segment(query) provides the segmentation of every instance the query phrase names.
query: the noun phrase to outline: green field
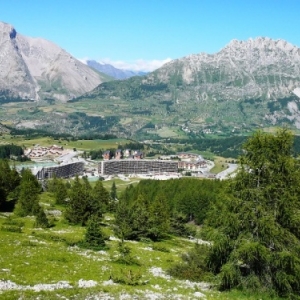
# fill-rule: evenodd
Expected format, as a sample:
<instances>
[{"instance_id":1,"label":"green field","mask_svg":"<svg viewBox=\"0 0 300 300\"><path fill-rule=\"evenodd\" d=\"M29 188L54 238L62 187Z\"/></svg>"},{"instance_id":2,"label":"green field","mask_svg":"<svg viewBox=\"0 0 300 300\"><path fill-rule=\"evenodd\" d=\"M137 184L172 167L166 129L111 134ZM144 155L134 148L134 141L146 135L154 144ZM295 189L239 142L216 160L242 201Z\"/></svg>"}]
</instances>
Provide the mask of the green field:
<instances>
[{"instance_id":1,"label":"green field","mask_svg":"<svg viewBox=\"0 0 300 300\"><path fill-rule=\"evenodd\" d=\"M126 241L125 243L130 249L133 256L139 265L126 265L116 262L119 256L118 243L112 229L113 215L107 214L102 225L104 233L111 238L107 241L108 251L95 251L79 248L75 244L83 238L85 229L81 227L67 225L59 215L54 218L55 226L49 229L34 228L34 217L18 218L10 217L2 212L0 216L0 273L1 279L0 284L4 282L12 282L16 286L11 290L1 289L0 299L134 299L197 299L199 295L203 295L204 299L258 299L256 295L245 294L235 291L228 293L217 292L210 284L179 280L169 276L166 272L172 265L180 260L181 255L193 247L193 243L186 239L171 237L167 240L154 244L150 242L136 242ZM46 192L40 200L45 209L57 211L59 207L53 206L51 197ZM12 232L8 229L18 225L22 225L21 232ZM126 283L114 283L112 279L124 279ZM134 278L139 278L134 285L129 284ZM58 288L61 281L66 288ZM259 299L270 299L260 295ZM52 291L46 290L52 287Z\"/></svg>"},{"instance_id":2,"label":"green field","mask_svg":"<svg viewBox=\"0 0 300 300\"><path fill-rule=\"evenodd\" d=\"M45 146L50 146L55 144L63 147L67 149L71 149L75 148L78 150L85 151L114 148L117 149L121 145L127 144L128 140L124 139L99 140L78 140L74 141L62 139L58 140L50 137L41 137L30 139L24 139L24 137L20 136L3 135L0 139L0 144L14 144L26 147L26 148L30 148L36 145Z\"/></svg>"}]
</instances>

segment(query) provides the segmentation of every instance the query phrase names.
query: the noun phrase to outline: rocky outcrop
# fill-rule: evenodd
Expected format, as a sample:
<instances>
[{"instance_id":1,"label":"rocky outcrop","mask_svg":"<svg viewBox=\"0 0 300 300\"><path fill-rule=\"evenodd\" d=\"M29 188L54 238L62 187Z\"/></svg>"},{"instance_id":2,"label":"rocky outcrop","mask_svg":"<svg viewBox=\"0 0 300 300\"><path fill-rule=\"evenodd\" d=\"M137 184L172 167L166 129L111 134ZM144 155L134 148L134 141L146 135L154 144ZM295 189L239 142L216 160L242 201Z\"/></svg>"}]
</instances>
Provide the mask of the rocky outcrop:
<instances>
[{"instance_id":1,"label":"rocky outcrop","mask_svg":"<svg viewBox=\"0 0 300 300\"><path fill-rule=\"evenodd\" d=\"M212 55L204 53L192 55L170 62L164 66L153 76L163 82L168 82L175 77L179 78L182 83L193 87L196 98L200 101L207 101L208 99L225 100L235 100L259 98L276 100L290 95L291 91L300 85L300 49L283 40L273 40L269 38L258 38L245 41L233 40L219 52Z\"/></svg>"},{"instance_id":2,"label":"rocky outcrop","mask_svg":"<svg viewBox=\"0 0 300 300\"><path fill-rule=\"evenodd\" d=\"M58 46L51 42L41 38L34 38L28 37L18 34L12 25L0 22L0 98L18 98L36 100L49 99L65 101L81 95L91 90L101 83L108 80L107 76L93 70L73 57Z\"/></svg>"},{"instance_id":3,"label":"rocky outcrop","mask_svg":"<svg viewBox=\"0 0 300 300\"><path fill-rule=\"evenodd\" d=\"M267 126L291 124L300 129L300 103L298 98L300 83L300 49L284 40L273 40L269 38L258 38L245 41L234 40L217 53L213 54L199 53L171 61L155 71L143 77L134 77L121 82L111 82L100 85L88 95L98 99L109 98L117 105L125 100L127 108L127 117L131 117L136 121L140 113L140 124L144 125L143 115L155 116L156 120L162 119L162 124L174 124L174 120L180 120L181 124L187 124L190 131L197 132L209 128L219 132L226 132L250 130Z\"/></svg>"}]
</instances>

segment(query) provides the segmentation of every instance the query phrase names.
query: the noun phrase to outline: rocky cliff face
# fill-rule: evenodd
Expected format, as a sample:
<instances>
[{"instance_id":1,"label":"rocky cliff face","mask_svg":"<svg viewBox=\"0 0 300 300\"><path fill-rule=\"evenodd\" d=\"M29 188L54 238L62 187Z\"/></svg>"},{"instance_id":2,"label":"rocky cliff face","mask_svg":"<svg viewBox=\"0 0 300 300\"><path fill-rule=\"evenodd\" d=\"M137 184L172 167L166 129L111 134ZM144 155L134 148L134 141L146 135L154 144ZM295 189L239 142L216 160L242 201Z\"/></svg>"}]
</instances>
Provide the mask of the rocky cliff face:
<instances>
[{"instance_id":1,"label":"rocky cliff face","mask_svg":"<svg viewBox=\"0 0 300 300\"><path fill-rule=\"evenodd\" d=\"M162 119L164 124L170 120L170 125L178 120L182 123L189 123L192 130L210 127L218 131L239 129L274 125L280 125L286 122L300 128L300 106L298 97L293 93L300 85L300 49L283 40L274 40L267 38L258 38L245 41L234 40L216 54L201 53L174 60L155 71L141 78L132 78L123 82L102 84L88 96L100 99L109 98L116 103L121 100L127 100L128 112L134 112L135 119L140 113L152 115Z\"/></svg>"},{"instance_id":2,"label":"rocky cliff face","mask_svg":"<svg viewBox=\"0 0 300 300\"><path fill-rule=\"evenodd\" d=\"M267 38L259 38L246 41L233 40L224 48L218 53L211 55L203 53L189 56L171 62L160 69L154 77L158 78L161 82L169 82L172 78L177 77L184 85L194 86L196 94L195 95L199 101L205 101L209 98L219 100L234 100L258 98L277 100L276 99L288 96L293 89L299 86L300 82L300 49L285 41L281 40L274 40Z\"/></svg>"},{"instance_id":3,"label":"rocky cliff face","mask_svg":"<svg viewBox=\"0 0 300 300\"><path fill-rule=\"evenodd\" d=\"M49 41L39 38L33 38L20 35L16 31L11 25L0 22L0 97L8 99L13 99L18 98L35 100L50 99L64 101L71 99L91 90L101 83L109 79L104 74L102 75L77 60L61 48Z\"/></svg>"}]
</instances>

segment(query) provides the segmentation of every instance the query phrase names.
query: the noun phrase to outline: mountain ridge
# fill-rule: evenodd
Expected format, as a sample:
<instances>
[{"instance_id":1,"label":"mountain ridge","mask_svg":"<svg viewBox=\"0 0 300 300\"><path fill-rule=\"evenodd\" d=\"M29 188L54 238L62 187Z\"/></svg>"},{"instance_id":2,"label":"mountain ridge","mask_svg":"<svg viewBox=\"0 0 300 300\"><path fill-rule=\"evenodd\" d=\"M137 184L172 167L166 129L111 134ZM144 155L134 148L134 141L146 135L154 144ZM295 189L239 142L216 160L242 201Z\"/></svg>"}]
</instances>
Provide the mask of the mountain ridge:
<instances>
[{"instance_id":1,"label":"mountain ridge","mask_svg":"<svg viewBox=\"0 0 300 300\"><path fill-rule=\"evenodd\" d=\"M148 74L145 72L137 72L129 70L121 69L119 69L110 64L104 63L100 63L94 60L86 60L86 64L90 67L96 70L114 78L120 80L127 79L134 76L142 76Z\"/></svg>"},{"instance_id":2,"label":"mountain ridge","mask_svg":"<svg viewBox=\"0 0 300 300\"><path fill-rule=\"evenodd\" d=\"M200 133L209 128L215 131L249 130L263 126L277 126L285 123L300 129L300 110L299 99L294 95L293 91L300 86L300 49L284 40L273 40L269 38L260 37L243 41L233 40L218 52L214 54L200 53L173 60L160 68L142 77L135 77L119 82L110 82L101 84L91 92L81 97L80 101L87 99L93 99L101 103L109 100L111 105L122 106L124 110L111 112L120 114L125 119L132 118L131 126L127 123L127 128L136 128L139 123L138 130L142 130L149 121L154 122L159 126L175 124L179 127L183 124L189 124L190 131Z\"/></svg>"},{"instance_id":3,"label":"mountain ridge","mask_svg":"<svg viewBox=\"0 0 300 300\"><path fill-rule=\"evenodd\" d=\"M107 76L96 72L73 57L63 49L51 42L41 38L26 37L18 33L12 25L0 21L0 62L1 66L0 79L0 92L7 98L19 98L36 101L46 99L65 101L83 94L91 90L104 81L108 80Z\"/></svg>"}]
</instances>

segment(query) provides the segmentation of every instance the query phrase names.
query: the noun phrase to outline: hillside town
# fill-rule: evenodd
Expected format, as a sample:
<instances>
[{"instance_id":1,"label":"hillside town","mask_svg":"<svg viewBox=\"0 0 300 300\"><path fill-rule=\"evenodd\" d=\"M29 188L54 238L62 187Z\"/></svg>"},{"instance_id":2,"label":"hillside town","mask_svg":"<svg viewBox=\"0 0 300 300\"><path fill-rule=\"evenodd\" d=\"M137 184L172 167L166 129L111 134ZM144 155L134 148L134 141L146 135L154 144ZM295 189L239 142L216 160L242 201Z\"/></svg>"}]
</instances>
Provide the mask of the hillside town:
<instances>
[{"instance_id":1,"label":"hillside town","mask_svg":"<svg viewBox=\"0 0 300 300\"><path fill-rule=\"evenodd\" d=\"M40 180L51 178L55 175L56 177L67 178L73 177L77 175L95 178L100 177L104 179L120 175L124 178L124 176L158 179L163 179L178 178L186 175L191 176L207 178L215 178L216 175L209 173L214 164L213 162L205 159L199 154L184 152L180 152L175 155L162 155L154 159L147 158L142 151L129 149L122 150L118 149L113 153L109 150L104 151L102 155L102 160L97 161L82 157L82 152L75 149L65 149L61 146L53 145L48 147L44 146L36 145L31 149L27 149L24 154L36 163L31 170L34 175ZM236 168L232 167L232 173Z\"/></svg>"}]
</instances>

